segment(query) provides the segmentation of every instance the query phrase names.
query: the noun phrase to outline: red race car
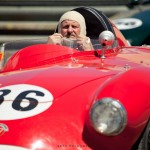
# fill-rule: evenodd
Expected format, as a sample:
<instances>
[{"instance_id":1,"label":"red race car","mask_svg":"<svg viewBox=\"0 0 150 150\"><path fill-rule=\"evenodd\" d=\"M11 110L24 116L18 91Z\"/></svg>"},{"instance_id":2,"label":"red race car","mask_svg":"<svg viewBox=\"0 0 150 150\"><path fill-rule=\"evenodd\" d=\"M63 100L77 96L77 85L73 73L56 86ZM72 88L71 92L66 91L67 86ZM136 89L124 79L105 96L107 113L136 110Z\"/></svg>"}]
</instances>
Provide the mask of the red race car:
<instances>
[{"instance_id":1,"label":"red race car","mask_svg":"<svg viewBox=\"0 0 150 150\"><path fill-rule=\"evenodd\" d=\"M78 7L72 10L75 10L82 14L85 18L87 26L87 33L93 44L94 50L88 51L80 51L70 47L56 45L46 44L46 40L29 40L2 44L1 49L1 62L0 85L0 150L63 150L146 150L150 150L150 58L150 48L147 46L143 47L129 46L125 38L112 22L101 12L93 8L87 7Z\"/></svg>"}]
</instances>

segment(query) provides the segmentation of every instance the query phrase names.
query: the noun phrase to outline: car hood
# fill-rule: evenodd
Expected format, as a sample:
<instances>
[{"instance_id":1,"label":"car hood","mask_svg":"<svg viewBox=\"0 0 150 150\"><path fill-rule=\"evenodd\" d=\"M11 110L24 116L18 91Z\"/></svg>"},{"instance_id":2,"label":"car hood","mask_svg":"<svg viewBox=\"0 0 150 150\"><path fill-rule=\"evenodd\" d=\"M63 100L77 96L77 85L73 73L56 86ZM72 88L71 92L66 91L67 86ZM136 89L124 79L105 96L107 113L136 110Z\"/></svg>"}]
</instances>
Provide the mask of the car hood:
<instances>
[{"instance_id":1,"label":"car hood","mask_svg":"<svg viewBox=\"0 0 150 150\"><path fill-rule=\"evenodd\" d=\"M108 76L118 73L118 71L112 70L113 71L107 70L101 70L97 68L90 67L86 68L88 67L75 66L70 68L70 67L56 65L51 67L36 69L32 70L18 71L11 73L1 74L0 78L1 78L0 82L1 86L11 85L18 84L26 84L37 85L41 87L45 87L45 88L53 93L54 97L57 97L70 90L76 87L91 81Z\"/></svg>"}]
</instances>

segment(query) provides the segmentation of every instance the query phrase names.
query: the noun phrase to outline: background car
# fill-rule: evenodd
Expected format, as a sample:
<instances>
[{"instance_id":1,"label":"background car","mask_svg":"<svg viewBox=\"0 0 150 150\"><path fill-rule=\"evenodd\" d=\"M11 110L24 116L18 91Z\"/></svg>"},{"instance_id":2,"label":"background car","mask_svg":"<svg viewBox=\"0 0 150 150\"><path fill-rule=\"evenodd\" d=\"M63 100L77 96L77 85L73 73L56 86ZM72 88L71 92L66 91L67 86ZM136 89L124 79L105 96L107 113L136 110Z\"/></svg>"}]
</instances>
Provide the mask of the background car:
<instances>
[{"instance_id":1,"label":"background car","mask_svg":"<svg viewBox=\"0 0 150 150\"><path fill-rule=\"evenodd\" d=\"M127 15L127 17L123 18L115 19L114 22L115 24L120 30L126 38L130 43L132 45L142 45L147 44L145 45L150 45L150 29L149 31L150 25L150 18L149 20L150 12L150 2L149 0L145 1L136 1L132 0L128 5L129 9L129 13L131 10L131 12L138 9L140 11L135 11L131 16ZM146 9L144 8L146 5Z\"/></svg>"}]
</instances>

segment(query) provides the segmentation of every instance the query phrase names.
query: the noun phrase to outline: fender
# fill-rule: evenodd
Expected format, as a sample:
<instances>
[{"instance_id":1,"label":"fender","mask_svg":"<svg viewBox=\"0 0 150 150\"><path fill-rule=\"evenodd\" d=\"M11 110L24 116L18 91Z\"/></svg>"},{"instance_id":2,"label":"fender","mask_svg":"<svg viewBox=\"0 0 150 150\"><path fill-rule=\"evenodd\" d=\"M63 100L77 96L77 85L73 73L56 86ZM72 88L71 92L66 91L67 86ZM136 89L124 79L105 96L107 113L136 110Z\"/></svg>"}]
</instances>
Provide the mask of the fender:
<instances>
[{"instance_id":1,"label":"fender","mask_svg":"<svg viewBox=\"0 0 150 150\"><path fill-rule=\"evenodd\" d=\"M149 118L150 114L150 91L149 93L150 85L150 79L149 81L150 69L147 67L141 67L137 68L131 69L121 74L115 76L110 80L106 82L100 90L97 98L99 99L105 97L112 97L119 100L124 106L127 112L128 112L127 117L128 115L128 125L131 126L139 126L139 124L143 123L147 124L146 123Z\"/></svg>"}]
</instances>

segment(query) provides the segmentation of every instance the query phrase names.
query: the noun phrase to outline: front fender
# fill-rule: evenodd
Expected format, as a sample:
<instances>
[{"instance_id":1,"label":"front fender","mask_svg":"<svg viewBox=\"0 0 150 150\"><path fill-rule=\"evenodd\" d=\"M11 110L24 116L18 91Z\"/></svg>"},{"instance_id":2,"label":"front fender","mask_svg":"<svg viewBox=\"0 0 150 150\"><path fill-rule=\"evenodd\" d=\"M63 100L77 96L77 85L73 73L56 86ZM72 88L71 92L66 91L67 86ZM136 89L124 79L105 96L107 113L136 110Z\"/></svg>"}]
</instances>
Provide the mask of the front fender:
<instances>
[{"instance_id":1,"label":"front fender","mask_svg":"<svg viewBox=\"0 0 150 150\"><path fill-rule=\"evenodd\" d=\"M150 69L150 68L146 67L139 67L141 68L137 68L131 69L123 73L116 76L110 80L106 82L100 90L99 94L97 98L100 99L104 97L111 97L119 100L124 106L127 112L128 122L128 126L138 126L144 123L145 125L150 115Z\"/></svg>"}]
</instances>

